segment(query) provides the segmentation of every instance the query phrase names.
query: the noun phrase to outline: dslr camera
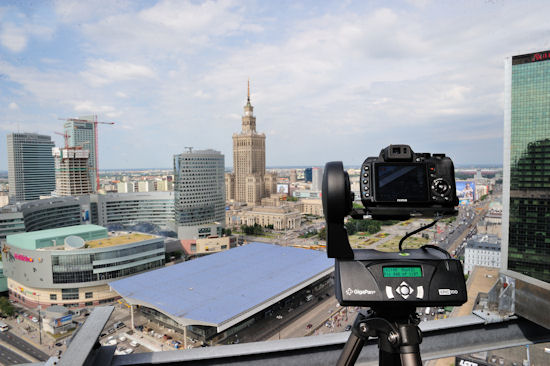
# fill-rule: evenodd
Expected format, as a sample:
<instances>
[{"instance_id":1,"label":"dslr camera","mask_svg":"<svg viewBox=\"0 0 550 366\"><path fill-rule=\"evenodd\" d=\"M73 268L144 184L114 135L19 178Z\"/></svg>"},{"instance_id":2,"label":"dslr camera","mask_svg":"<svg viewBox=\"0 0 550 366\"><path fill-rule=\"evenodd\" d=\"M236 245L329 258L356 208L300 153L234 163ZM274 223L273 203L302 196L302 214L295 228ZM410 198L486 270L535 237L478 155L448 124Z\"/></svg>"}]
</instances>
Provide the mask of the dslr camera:
<instances>
[{"instance_id":1,"label":"dslr camera","mask_svg":"<svg viewBox=\"0 0 550 366\"><path fill-rule=\"evenodd\" d=\"M362 204L375 215L386 216L405 214L417 207L425 213L427 208L432 208L436 210L446 212L445 208L453 209L458 203L454 181L454 167L451 159L442 154L414 153L408 145L390 145L381 151L379 157L369 157L362 163L360 186ZM406 208L405 213L402 208Z\"/></svg>"}]
</instances>

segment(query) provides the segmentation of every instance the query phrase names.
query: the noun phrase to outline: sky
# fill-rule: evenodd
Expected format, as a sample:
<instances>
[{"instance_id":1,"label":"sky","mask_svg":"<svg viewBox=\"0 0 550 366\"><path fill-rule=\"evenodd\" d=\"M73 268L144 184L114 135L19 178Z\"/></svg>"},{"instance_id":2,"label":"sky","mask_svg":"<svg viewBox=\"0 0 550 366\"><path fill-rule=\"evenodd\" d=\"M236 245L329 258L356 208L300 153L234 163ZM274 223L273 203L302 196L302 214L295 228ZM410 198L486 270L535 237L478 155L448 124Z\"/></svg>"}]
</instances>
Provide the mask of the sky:
<instances>
[{"instance_id":1,"label":"sky","mask_svg":"<svg viewBox=\"0 0 550 366\"><path fill-rule=\"evenodd\" d=\"M240 131L249 78L258 131L266 134L266 162L268 166L311 166L341 159L346 165L359 165L367 156L375 156L388 144L409 144L415 152L446 153L457 164L502 164L504 61L507 56L550 49L549 1L234 1L127 1L107 0L85 1L8 1L0 1L0 170L7 170L6 134L19 131L51 135L58 146L62 146L63 119L93 114L101 121L114 121L115 125L99 125L99 169L172 167L173 156L188 147L217 150L225 155L225 164L232 167L232 134Z\"/></svg>"}]
</instances>

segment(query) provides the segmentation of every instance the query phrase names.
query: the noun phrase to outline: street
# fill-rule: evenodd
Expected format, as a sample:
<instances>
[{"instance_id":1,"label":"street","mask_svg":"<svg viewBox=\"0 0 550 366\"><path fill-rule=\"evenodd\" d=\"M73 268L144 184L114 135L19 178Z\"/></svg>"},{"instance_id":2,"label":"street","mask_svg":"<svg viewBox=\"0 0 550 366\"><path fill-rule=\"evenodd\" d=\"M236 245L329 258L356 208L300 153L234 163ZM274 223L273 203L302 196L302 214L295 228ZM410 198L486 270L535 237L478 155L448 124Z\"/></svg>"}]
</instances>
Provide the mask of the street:
<instances>
[{"instance_id":1,"label":"street","mask_svg":"<svg viewBox=\"0 0 550 366\"><path fill-rule=\"evenodd\" d=\"M4 366L20 364L27 363L31 363L31 361L24 358L16 353L5 347L1 345L0 346L0 365Z\"/></svg>"}]
</instances>

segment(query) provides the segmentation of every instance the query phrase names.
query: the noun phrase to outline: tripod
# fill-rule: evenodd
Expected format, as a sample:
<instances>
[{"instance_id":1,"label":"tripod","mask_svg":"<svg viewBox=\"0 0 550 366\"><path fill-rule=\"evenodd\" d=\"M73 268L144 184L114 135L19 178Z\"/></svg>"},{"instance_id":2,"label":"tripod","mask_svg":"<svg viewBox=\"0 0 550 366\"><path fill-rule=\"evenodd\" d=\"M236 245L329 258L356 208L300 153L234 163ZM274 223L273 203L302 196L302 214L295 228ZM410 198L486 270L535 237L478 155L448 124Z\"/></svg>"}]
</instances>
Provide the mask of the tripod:
<instances>
[{"instance_id":1,"label":"tripod","mask_svg":"<svg viewBox=\"0 0 550 366\"><path fill-rule=\"evenodd\" d=\"M419 345L422 340L421 332L417 325L419 322L415 312L415 308L401 308L370 309L365 313L359 313L356 318L350 335L344 347L337 364L339 366L349 366L354 365L363 347L366 340L370 337L378 337L379 355L379 366L422 366Z\"/></svg>"}]
</instances>

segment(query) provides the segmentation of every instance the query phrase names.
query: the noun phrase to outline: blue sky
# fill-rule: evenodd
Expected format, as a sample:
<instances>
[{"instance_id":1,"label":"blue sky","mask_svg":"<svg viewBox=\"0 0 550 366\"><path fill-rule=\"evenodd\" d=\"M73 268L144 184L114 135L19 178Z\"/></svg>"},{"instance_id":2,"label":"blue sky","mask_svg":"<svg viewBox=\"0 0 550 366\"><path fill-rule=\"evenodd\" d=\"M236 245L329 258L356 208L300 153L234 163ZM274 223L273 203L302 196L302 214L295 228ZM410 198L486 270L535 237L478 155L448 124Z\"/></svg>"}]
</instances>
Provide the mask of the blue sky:
<instances>
[{"instance_id":1,"label":"blue sky","mask_svg":"<svg viewBox=\"0 0 550 366\"><path fill-rule=\"evenodd\" d=\"M173 155L184 151L184 146L219 149L225 156L226 166L232 166L232 134L239 131L248 81L249 77L258 130L267 134L267 165L320 165L332 160L343 160L346 165L357 165L390 143L406 143L419 152L446 152L457 164L502 163L504 57L550 48L550 2L492 1L339 1L127 1L105 0L97 1L2 1L0 7L0 170L7 170L6 135L15 131L51 134L59 146L63 140L53 132L63 130L61 118L98 114L99 120L116 122L115 126L100 126L100 168L171 167Z\"/></svg>"}]
</instances>

